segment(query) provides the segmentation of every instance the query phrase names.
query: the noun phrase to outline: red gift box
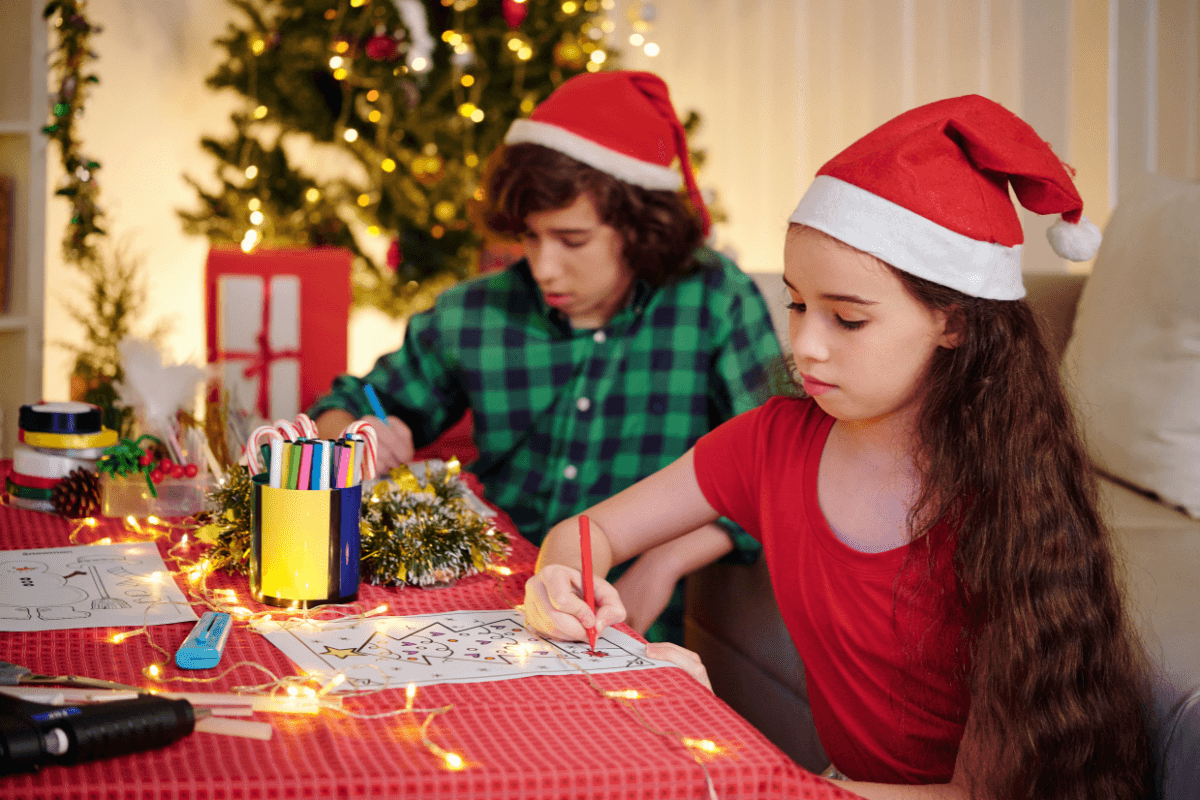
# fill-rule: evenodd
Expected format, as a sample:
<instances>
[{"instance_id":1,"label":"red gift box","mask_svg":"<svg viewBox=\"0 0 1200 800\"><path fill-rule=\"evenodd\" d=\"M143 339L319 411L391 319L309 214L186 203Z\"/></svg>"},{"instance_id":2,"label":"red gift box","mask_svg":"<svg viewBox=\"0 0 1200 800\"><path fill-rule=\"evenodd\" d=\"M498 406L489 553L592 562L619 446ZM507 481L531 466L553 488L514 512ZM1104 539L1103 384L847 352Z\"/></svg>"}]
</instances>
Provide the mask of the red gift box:
<instances>
[{"instance_id":1,"label":"red gift box","mask_svg":"<svg viewBox=\"0 0 1200 800\"><path fill-rule=\"evenodd\" d=\"M347 370L348 325L352 296L350 273L354 254L339 248L287 249L263 249L247 254L240 250L211 248L205 265L207 362L219 365L222 383L239 406L266 419L292 419L330 389L333 379Z\"/></svg>"}]
</instances>

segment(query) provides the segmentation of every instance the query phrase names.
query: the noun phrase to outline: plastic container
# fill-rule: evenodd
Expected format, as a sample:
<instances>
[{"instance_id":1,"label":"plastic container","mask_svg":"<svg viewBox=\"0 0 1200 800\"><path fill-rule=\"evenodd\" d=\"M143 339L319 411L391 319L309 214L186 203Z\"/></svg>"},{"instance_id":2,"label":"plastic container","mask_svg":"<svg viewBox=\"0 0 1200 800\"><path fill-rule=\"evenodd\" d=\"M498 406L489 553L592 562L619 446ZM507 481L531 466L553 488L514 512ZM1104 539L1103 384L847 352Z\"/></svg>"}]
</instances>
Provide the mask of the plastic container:
<instances>
[{"instance_id":1,"label":"plastic container","mask_svg":"<svg viewBox=\"0 0 1200 800\"><path fill-rule=\"evenodd\" d=\"M253 476L250 580L251 595L258 602L281 607L308 608L324 604L352 602L357 599L360 579L360 514L362 484L331 490L300 490L273 488L268 485L268 474Z\"/></svg>"},{"instance_id":2,"label":"plastic container","mask_svg":"<svg viewBox=\"0 0 1200 800\"><path fill-rule=\"evenodd\" d=\"M146 517L152 515L162 517L189 516L206 509L208 504L207 494L214 488L211 476L204 474L191 478L167 478L155 485L158 496L154 497L151 493L144 475L140 472L115 478L107 474L101 475L101 515L112 517Z\"/></svg>"}]
</instances>

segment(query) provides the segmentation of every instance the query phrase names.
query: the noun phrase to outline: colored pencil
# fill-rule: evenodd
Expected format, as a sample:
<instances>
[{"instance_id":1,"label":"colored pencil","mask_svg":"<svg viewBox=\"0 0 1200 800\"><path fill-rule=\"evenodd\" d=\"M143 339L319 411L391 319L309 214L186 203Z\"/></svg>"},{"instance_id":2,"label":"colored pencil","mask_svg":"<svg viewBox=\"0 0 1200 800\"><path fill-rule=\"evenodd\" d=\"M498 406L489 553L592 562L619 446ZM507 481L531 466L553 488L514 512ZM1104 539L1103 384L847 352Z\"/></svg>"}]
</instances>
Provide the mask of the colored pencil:
<instances>
[{"instance_id":1,"label":"colored pencil","mask_svg":"<svg viewBox=\"0 0 1200 800\"><path fill-rule=\"evenodd\" d=\"M579 529L582 564L582 573L584 600L592 611L594 617L596 608L594 590L594 579L592 565L592 555L590 537L590 521L586 515L579 515ZM594 625L586 629L591 650L595 650L597 632Z\"/></svg>"}]
</instances>

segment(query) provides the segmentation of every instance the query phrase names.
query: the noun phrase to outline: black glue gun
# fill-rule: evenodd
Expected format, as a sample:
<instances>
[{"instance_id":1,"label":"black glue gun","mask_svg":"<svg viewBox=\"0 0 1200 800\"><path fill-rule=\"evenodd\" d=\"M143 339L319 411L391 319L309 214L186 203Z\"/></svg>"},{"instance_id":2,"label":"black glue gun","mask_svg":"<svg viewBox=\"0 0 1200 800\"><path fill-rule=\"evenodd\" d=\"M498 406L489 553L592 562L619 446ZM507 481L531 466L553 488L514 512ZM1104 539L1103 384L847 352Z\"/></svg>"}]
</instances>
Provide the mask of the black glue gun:
<instances>
[{"instance_id":1,"label":"black glue gun","mask_svg":"<svg viewBox=\"0 0 1200 800\"><path fill-rule=\"evenodd\" d=\"M192 732L197 715L188 700L164 698L148 694L129 699L82 705L49 705L22 700L0 693L0 775L37 770L46 764L72 764L152 749L172 742Z\"/></svg>"}]
</instances>

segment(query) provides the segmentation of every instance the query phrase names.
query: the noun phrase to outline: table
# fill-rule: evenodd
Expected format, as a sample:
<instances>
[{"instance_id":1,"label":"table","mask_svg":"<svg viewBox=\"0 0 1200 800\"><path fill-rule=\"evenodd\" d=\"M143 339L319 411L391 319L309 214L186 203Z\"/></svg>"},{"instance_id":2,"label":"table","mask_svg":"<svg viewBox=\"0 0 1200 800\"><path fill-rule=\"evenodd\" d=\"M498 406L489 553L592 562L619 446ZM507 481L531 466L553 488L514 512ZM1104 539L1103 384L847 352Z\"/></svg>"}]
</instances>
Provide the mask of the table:
<instances>
[{"instance_id":1,"label":"table","mask_svg":"<svg viewBox=\"0 0 1200 800\"><path fill-rule=\"evenodd\" d=\"M704 769L678 740L650 732L627 708L595 691L584 676L540 676L493 682L428 686L420 689L418 707L454 706L429 724L428 738L465 759L464 767L454 771L423 746L410 715L370 720L355 719L327 709L315 716L256 713L253 719L272 722L275 735L267 742L198 732L155 750L67 767L50 766L38 773L0 777L0 798L93 800L271 800L275 798L427 797L529 800L533 798L709 798L705 767L718 798L833 798L851 795L800 768L739 716L680 669L657 669L592 675L604 690L635 688L650 696L633 702L653 727L716 742L720 751L703 757ZM0 658L49 675L75 674L146 686L142 668L159 657L142 635L116 645L108 640L119 628L0 634ZM362 586L357 605L363 612L387 602L393 614L416 614L463 609L504 609L520 603L537 551L502 514L497 525L512 535L511 575L485 574L468 577L450 588L429 589ZM0 550L65 546L76 526L59 516L0 506ZM297 674L293 663L263 638L236 622L221 664L255 660L277 674ZM404 706L404 690L345 699L345 707L370 715ZM213 685L165 684L167 691L224 691L263 680L255 670L242 668ZM128 532L122 520L104 519L75 539L79 543L143 539ZM172 653L195 623L150 626L152 640ZM246 577L216 572L208 585L236 590L244 605L256 611L269 610L249 599ZM157 542L169 568L168 539ZM186 674L171 663L166 676ZM479 494L479 484L468 474L467 480Z\"/></svg>"}]
</instances>

